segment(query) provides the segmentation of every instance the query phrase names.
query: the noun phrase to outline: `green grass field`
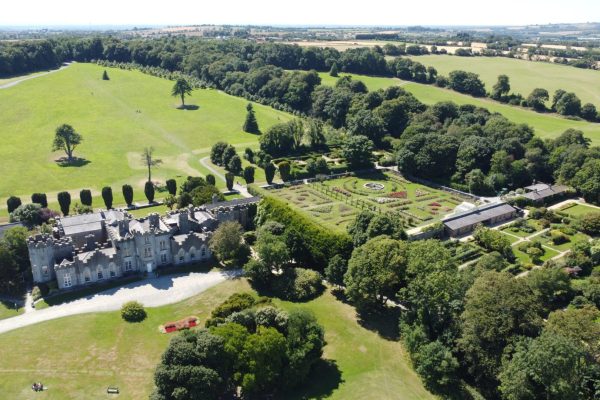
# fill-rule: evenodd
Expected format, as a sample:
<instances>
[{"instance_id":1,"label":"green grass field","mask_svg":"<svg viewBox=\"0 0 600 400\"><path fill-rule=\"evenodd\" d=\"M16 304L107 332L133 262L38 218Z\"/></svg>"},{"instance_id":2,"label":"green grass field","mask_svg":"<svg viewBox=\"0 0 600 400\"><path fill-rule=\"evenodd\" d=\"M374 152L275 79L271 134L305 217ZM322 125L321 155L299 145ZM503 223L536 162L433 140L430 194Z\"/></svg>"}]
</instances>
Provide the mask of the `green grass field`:
<instances>
[{"instance_id":1,"label":"green grass field","mask_svg":"<svg viewBox=\"0 0 600 400\"><path fill-rule=\"evenodd\" d=\"M512 92L521 94L526 98L534 88L543 88L549 91L551 97L556 89L561 89L576 93L583 103L590 102L600 107L600 93L597 89L600 85L600 72L594 70L577 68L556 64L498 57L465 57L442 55L424 55L426 56L409 57L427 66L431 66L437 69L438 73L448 76L452 70L463 70L479 74L489 92L497 80L498 75L503 74L509 76Z\"/></svg>"},{"instance_id":2,"label":"green grass field","mask_svg":"<svg viewBox=\"0 0 600 400\"><path fill-rule=\"evenodd\" d=\"M507 105L483 98L476 98L450 90L428 85L404 81L396 78L378 77L350 74L341 75L351 75L355 79L362 80L370 90L383 89L395 85L399 85L416 96L422 103L431 104L442 101L452 101L458 104L472 104L476 106L486 108L493 112L497 112L516 123L525 123L533 127L538 135L544 138L553 138L570 128L582 130L586 136L590 138L593 145L600 145L600 124L571 120L552 114L540 114L525 108ZM334 85L337 78L330 77L328 73L320 73L323 85Z\"/></svg>"},{"instance_id":3,"label":"green grass field","mask_svg":"<svg viewBox=\"0 0 600 400\"><path fill-rule=\"evenodd\" d=\"M115 385L121 389L120 399L147 399L152 390L154 369L171 336L158 333L158 326L167 321L194 315L200 316L202 324L213 308L233 293L250 289L245 280L232 280L219 285L199 295L174 305L148 309L148 318L140 324L130 324L122 321L118 312L87 314L51 321L0 335L0 391L2 398L21 399L96 399L111 398L106 393L106 386ZM277 301L283 308L290 309L295 307L311 309L325 329L327 344L323 358L328 361L320 365L309 378L309 383L296 392L290 399L395 399L402 400L435 399L424 388L420 380L411 367L405 351L399 342L385 339L373 331L365 329L357 321L354 308L337 300L329 292L308 303L295 304ZM29 387L33 381L41 381L50 389L42 393L33 393Z\"/></svg>"},{"instance_id":4,"label":"green grass field","mask_svg":"<svg viewBox=\"0 0 600 400\"><path fill-rule=\"evenodd\" d=\"M580 204L571 203L568 207L563 207L560 211L572 217L579 217L586 214L592 213L596 213L600 212L600 208L592 206Z\"/></svg>"},{"instance_id":5,"label":"green grass field","mask_svg":"<svg viewBox=\"0 0 600 400\"><path fill-rule=\"evenodd\" d=\"M15 309L14 304L11 302L4 301L0 301L0 319L10 318L11 317L16 316L24 312L24 308Z\"/></svg>"},{"instance_id":6,"label":"green grass field","mask_svg":"<svg viewBox=\"0 0 600 400\"><path fill-rule=\"evenodd\" d=\"M75 199L80 188L92 188L100 205L99 191L105 185L112 185L115 196L115 204L119 204L120 188L123 183L132 184L137 199L142 200L145 171L139 155L145 146L154 146L156 157L164 162L154 171L153 179L158 181L178 176L184 180L186 176L208 173L199 163L199 159L209 154L210 148L217 140L224 140L236 145L241 152L247 146L256 146L258 136L243 132L241 128L245 117L247 101L215 90L195 90L186 103L200 106L197 110L178 110L179 100L169 95L173 82L136 72L108 68L110 81L101 81L101 75L104 68L93 64L74 64L63 70L23 82L13 87L0 90L0 120L2 143L0 147L0 169L3 173L0 182L0 209L5 207L5 199L10 195L20 195L25 201L33 191L47 192L51 203L57 191L70 190ZM64 155L59 152L50 152L55 128L62 123L69 123L83 135L83 142L76 150L75 155L86 160L82 166L60 167L55 160ZM255 103L258 125L264 130L274 123L290 119L290 115Z\"/></svg>"}]
</instances>

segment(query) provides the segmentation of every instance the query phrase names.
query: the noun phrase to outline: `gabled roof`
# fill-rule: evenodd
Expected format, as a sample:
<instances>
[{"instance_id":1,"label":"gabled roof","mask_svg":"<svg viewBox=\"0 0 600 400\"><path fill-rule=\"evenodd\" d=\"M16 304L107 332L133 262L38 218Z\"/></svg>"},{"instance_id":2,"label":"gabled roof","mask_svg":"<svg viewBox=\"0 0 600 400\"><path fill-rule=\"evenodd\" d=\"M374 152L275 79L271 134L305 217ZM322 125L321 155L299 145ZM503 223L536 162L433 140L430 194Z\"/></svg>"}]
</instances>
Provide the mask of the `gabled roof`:
<instances>
[{"instance_id":1,"label":"gabled roof","mask_svg":"<svg viewBox=\"0 0 600 400\"><path fill-rule=\"evenodd\" d=\"M462 228L475 225L486 221L493 218L516 212L515 208L506 203L501 202L486 205L461 213L455 215L447 218L442 221L446 227L452 230L456 230Z\"/></svg>"},{"instance_id":2,"label":"gabled roof","mask_svg":"<svg viewBox=\"0 0 600 400\"><path fill-rule=\"evenodd\" d=\"M569 187L560 185L554 186L549 186L545 189L539 190L535 190L524 194L523 197L532 200L538 200L554 196L554 195L561 194L567 191Z\"/></svg>"}]
</instances>

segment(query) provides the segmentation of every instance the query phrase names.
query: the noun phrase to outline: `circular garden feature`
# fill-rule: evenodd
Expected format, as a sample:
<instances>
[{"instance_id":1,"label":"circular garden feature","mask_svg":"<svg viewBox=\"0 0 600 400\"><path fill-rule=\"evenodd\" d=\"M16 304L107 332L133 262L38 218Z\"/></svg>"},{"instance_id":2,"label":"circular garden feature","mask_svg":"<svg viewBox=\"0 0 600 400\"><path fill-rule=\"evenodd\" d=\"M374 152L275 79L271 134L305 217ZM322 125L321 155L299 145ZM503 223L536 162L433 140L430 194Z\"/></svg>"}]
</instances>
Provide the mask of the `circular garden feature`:
<instances>
[{"instance_id":1,"label":"circular garden feature","mask_svg":"<svg viewBox=\"0 0 600 400\"><path fill-rule=\"evenodd\" d=\"M385 188L384 184L375 182L368 182L364 184L364 187L371 190L381 191L382 190Z\"/></svg>"}]
</instances>

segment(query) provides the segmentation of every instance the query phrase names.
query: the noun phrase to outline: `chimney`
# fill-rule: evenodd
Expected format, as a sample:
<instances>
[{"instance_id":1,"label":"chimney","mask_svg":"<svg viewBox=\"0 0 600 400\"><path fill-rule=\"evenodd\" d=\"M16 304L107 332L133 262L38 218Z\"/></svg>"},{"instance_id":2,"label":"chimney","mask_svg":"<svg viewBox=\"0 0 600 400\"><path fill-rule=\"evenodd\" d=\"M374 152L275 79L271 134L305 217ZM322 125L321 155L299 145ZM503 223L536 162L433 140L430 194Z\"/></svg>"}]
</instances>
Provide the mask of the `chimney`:
<instances>
[{"instance_id":1,"label":"chimney","mask_svg":"<svg viewBox=\"0 0 600 400\"><path fill-rule=\"evenodd\" d=\"M181 233L188 233L190 230L189 226L188 213L187 213L183 211L178 213L178 223L179 229Z\"/></svg>"},{"instance_id":2,"label":"chimney","mask_svg":"<svg viewBox=\"0 0 600 400\"><path fill-rule=\"evenodd\" d=\"M194 212L194 208L193 205L189 205L188 208L188 220L195 220Z\"/></svg>"}]
</instances>

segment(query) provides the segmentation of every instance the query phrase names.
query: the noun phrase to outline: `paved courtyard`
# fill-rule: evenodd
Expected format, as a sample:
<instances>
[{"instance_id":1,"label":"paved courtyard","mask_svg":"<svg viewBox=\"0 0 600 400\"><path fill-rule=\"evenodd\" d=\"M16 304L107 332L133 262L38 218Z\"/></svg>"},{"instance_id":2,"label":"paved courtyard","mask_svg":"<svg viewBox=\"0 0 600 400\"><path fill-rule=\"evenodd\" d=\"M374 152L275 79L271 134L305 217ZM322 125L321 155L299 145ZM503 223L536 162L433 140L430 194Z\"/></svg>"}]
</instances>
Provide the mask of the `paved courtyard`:
<instances>
[{"instance_id":1,"label":"paved courtyard","mask_svg":"<svg viewBox=\"0 0 600 400\"><path fill-rule=\"evenodd\" d=\"M112 289L67 303L39 310L32 311L22 315L6 319L0 321L0 334L6 332L45 321L78 314L97 312L103 312L119 310L123 303L134 300L141 302L145 307L156 307L176 303L198 294L224 281L241 275L241 270L233 271L216 271L205 273L191 273L187 275L164 276L157 278L150 278L125 285L121 287Z\"/></svg>"}]
</instances>

